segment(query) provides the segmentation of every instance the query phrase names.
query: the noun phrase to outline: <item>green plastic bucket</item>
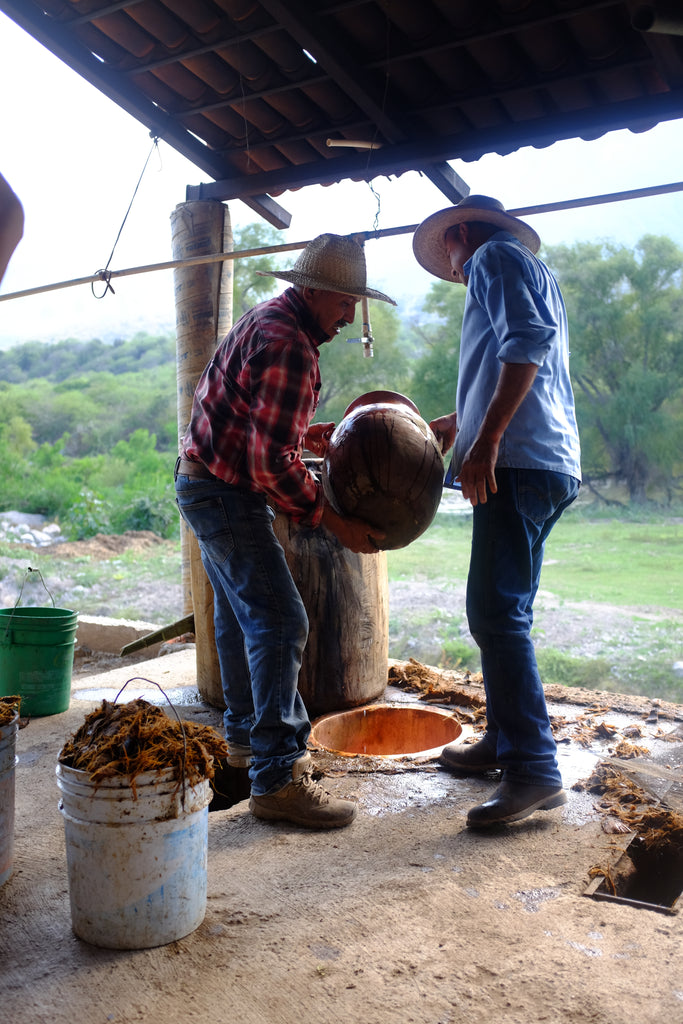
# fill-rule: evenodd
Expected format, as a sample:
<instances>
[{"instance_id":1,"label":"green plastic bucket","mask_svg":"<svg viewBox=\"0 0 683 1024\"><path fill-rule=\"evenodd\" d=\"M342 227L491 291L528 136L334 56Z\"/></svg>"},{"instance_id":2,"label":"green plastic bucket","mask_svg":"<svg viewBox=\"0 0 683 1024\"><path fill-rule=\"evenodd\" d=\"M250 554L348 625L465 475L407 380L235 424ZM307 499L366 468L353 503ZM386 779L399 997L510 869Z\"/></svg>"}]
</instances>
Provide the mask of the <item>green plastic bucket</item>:
<instances>
[{"instance_id":1,"label":"green plastic bucket","mask_svg":"<svg viewBox=\"0 0 683 1024\"><path fill-rule=\"evenodd\" d=\"M47 607L16 607L11 609L0 609L0 696L20 695L22 716L42 716L60 713L68 709L70 701L71 683L78 614L70 610Z\"/></svg>"}]
</instances>

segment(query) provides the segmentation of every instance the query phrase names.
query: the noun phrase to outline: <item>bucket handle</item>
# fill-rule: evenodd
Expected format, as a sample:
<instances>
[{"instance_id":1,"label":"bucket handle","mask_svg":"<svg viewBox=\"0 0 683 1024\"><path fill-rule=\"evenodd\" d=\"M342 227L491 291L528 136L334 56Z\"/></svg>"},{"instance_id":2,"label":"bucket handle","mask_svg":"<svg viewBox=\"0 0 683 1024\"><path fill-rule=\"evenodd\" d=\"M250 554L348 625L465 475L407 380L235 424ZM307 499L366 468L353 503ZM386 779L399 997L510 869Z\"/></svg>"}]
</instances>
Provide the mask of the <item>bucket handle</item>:
<instances>
[{"instance_id":1,"label":"bucket handle","mask_svg":"<svg viewBox=\"0 0 683 1024\"><path fill-rule=\"evenodd\" d=\"M151 684L157 687L163 695L174 714L181 730L183 741L182 780L182 785L181 806L185 811L185 802L187 779L186 781L187 742L185 730L182 721L179 716L175 707L166 693L161 686L156 681L142 677L133 677L125 682L116 695L114 699L115 704L123 691L130 683L138 681Z\"/></svg>"},{"instance_id":2,"label":"bucket handle","mask_svg":"<svg viewBox=\"0 0 683 1024\"><path fill-rule=\"evenodd\" d=\"M30 574L37 574L52 603L52 607L55 608L55 603L54 598L47 586L40 571L29 566L25 573L18 596L7 624L5 632L5 640L9 634L14 614L19 606L23 592L24 587L28 579Z\"/></svg>"}]
</instances>

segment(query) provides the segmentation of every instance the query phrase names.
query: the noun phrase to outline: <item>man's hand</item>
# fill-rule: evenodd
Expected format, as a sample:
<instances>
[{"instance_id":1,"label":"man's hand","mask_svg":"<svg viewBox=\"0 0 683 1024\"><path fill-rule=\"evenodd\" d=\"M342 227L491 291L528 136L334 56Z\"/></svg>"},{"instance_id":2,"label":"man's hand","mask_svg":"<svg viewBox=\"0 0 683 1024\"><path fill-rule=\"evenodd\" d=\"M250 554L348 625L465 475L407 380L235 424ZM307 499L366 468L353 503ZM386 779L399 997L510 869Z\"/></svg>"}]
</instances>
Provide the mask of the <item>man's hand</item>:
<instances>
[{"instance_id":1,"label":"man's hand","mask_svg":"<svg viewBox=\"0 0 683 1024\"><path fill-rule=\"evenodd\" d=\"M476 437L464 459L457 480L461 483L463 496L474 506L487 502L487 489L494 495L497 491L495 470L501 438L533 384L538 368L535 363L502 363L496 387Z\"/></svg>"},{"instance_id":2,"label":"man's hand","mask_svg":"<svg viewBox=\"0 0 683 1024\"><path fill-rule=\"evenodd\" d=\"M335 428L335 423L315 423L310 425L304 439L305 448L318 457L324 457L327 451L329 444L329 440Z\"/></svg>"},{"instance_id":3,"label":"man's hand","mask_svg":"<svg viewBox=\"0 0 683 1024\"><path fill-rule=\"evenodd\" d=\"M333 532L343 546L356 553L376 553L379 549L378 543L385 538L386 534L367 523L354 517L343 517L334 511L330 505L325 504L321 523L327 528Z\"/></svg>"},{"instance_id":4,"label":"man's hand","mask_svg":"<svg viewBox=\"0 0 683 1024\"><path fill-rule=\"evenodd\" d=\"M446 454L454 444L457 426L456 417L456 413L455 412L439 417L430 422L429 426L440 445L442 454Z\"/></svg>"},{"instance_id":5,"label":"man's hand","mask_svg":"<svg viewBox=\"0 0 683 1024\"><path fill-rule=\"evenodd\" d=\"M459 473L456 479L461 484L463 497L471 502L473 507L480 503L485 504L487 500L487 488L494 495L497 491L497 484L495 476L495 469L498 453L499 445L497 441L479 437L475 441L465 456Z\"/></svg>"}]
</instances>

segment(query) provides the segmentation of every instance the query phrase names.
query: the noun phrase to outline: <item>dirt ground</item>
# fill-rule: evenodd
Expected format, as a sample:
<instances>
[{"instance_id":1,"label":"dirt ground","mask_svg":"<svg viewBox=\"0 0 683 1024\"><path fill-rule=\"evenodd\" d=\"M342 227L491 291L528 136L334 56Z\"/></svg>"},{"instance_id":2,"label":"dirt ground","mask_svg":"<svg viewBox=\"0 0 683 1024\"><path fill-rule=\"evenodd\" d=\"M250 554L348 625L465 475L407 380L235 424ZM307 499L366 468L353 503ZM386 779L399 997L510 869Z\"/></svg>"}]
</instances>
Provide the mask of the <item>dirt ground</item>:
<instances>
[{"instance_id":1,"label":"dirt ground","mask_svg":"<svg viewBox=\"0 0 683 1024\"><path fill-rule=\"evenodd\" d=\"M60 557L80 557L87 556L96 560L114 557L125 552L140 552L145 551L152 547L161 547L167 543L151 531L127 531L119 535L111 535L99 534L85 540L59 543L45 546L42 550L46 553L56 555Z\"/></svg>"},{"instance_id":2,"label":"dirt ground","mask_svg":"<svg viewBox=\"0 0 683 1024\"><path fill-rule=\"evenodd\" d=\"M643 643L639 636L640 624L664 621L676 624L683 633L683 611L634 605L626 607L586 601L560 601L551 593L540 589L535 604L535 628L544 646L585 658L606 657L606 650L621 659L641 660ZM442 653L444 633L474 646L465 623L465 581L454 581L446 587L418 580L390 582L390 654L399 658L414 658L426 664L438 664ZM88 556L95 561L111 559L126 552L142 552L171 545L150 531L130 531L120 536L100 535L83 541L55 544L40 550L66 560ZM180 617L182 605L181 584L166 583L161 587L153 580L142 576L138 579L126 578L126 604L140 608L143 620L159 626L169 624ZM63 568L59 582L62 605L78 608L78 576ZM78 659L75 671L97 671L97 659ZM16 595L3 592L0 580L0 595L7 606L16 599ZM115 662L108 656L100 659L102 671L115 666ZM144 659L143 655L130 657L129 665ZM110 610L98 614L117 614Z\"/></svg>"}]
</instances>

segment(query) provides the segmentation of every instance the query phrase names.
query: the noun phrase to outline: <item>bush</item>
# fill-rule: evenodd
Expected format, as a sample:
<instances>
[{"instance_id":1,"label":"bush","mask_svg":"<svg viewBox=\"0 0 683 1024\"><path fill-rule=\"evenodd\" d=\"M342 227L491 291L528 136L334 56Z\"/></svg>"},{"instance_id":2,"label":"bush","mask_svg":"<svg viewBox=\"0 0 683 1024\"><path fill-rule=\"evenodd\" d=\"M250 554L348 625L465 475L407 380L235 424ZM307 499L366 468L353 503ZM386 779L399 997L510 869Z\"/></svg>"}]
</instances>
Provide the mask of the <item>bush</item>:
<instances>
[{"instance_id":1,"label":"bush","mask_svg":"<svg viewBox=\"0 0 683 1024\"><path fill-rule=\"evenodd\" d=\"M100 534L107 534L112 532L112 527L108 509L104 501L91 491L83 492L79 501L70 507L67 514L61 517L61 526L63 534L70 540L82 540Z\"/></svg>"},{"instance_id":2,"label":"bush","mask_svg":"<svg viewBox=\"0 0 683 1024\"><path fill-rule=\"evenodd\" d=\"M445 641L441 657L440 666L445 669L456 669L474 671L480 671L481 667L480 654L478 648L472 647L460 639Z\"/></svg>"},{"instance_id":3,"label":"bush","mask_svg":"<svg viewBox=\"0 0 683 1024\"><path fill-rule=\"evenodd\" d=\"M138 494L129 504L112 509L111 524L113 533L122 533L130 530L137 531L148 530L166 538L174 535L177 529L178 515L171 489L169 485L166 494L160 497Z\"/></svg>"}]
</instances>

